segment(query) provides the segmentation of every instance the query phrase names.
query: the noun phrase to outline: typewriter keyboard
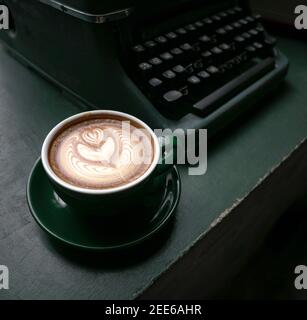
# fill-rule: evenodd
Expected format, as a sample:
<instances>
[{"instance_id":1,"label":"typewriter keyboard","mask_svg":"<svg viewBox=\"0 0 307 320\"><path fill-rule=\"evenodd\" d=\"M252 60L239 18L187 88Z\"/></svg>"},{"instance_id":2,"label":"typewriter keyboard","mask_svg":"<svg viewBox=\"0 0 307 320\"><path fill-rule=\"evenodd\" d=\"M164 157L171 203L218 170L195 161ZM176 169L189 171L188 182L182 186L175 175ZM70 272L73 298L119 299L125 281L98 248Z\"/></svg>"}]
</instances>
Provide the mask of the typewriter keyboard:
<instances>
[{"instance_id":1,"label":"typewriter keyboard","mask_svg":"<svg viewBox=\"0 0 307 320\"><path fill-rule=\"evenodd\" d=\"M274 68L274 47L277 40L267 34L260 22L260 17L247 14L241 7L234 7L172 30L141 43L134 44L131 49L133 64L131 74L137 84L157 108L171 116L181 116L188 113L194 113L200 116L205 116L221 105L268 72Z\"/></svg>"}]
</instances>

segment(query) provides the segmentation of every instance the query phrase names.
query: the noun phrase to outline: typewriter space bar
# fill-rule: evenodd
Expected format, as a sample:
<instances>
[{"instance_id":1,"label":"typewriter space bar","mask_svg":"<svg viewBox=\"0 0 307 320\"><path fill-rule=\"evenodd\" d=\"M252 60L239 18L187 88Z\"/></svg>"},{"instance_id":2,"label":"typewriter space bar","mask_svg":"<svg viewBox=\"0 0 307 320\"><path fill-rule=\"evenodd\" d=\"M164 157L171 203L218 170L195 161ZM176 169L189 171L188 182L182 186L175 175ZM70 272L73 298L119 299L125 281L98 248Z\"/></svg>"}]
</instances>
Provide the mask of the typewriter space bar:
<instances>
[{"instance_id":1,"label":"typewriter space bar","mask_svg":"<svg viewBox=\"0 0 307 320\"><path fill-rule=\"evenodd\" d=\"M228 100L232 97L237 94L253 82L258 79L266 73L275 68L275 62L273 58L266 58L240 75L224 85L193 105L193 109L195 113L199 113L203 115L211 111L219 105Z\"/></svg>"}]
</instances>

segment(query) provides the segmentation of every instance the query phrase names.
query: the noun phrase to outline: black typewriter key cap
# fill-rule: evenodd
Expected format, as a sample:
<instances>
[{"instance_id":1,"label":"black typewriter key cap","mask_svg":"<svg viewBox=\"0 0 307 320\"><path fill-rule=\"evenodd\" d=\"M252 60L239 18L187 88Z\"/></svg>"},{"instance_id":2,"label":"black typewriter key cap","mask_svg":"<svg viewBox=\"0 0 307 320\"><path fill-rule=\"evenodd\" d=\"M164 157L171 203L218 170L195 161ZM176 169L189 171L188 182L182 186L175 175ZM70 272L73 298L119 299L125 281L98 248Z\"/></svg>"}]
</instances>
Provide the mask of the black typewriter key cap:
<instances>
[{"instance_id":1,"label":"black typewriter key cap","mask_svg":"<svg viewBox=\"0 0 307 320\"><path fill-rule=\"evenodd\" d=\"M242 27L241 22L240 24L237 20L236 22L234 22L230 25L237 31L239 31Z\"/></svg>"},{"instance_id":2,"label":"black typewriter key cap","mask_svg":"<svg viewBox=\"0 0 307 320\"><path fill-rule=\"evenodd\" d=\"M183 50L179 48L175 47L177 48L173 48L171 51L171 55L172 54L175 56L181 56L179 55L183 54Z\"/></svg>"},{"instance_id":3,"label":"black typewriter key cap","mask_svg":"<svg viewBox=\"0 0 307 320\"><path fill-rule=\"evenodd\" d=\"M216 29L215 33L219 36L223 37L227 35L227 30L226 32L225 28L219 28L217 29Z\"/></svg>"},{"instance_id":4,"label":"black typewriter key cap","mask_svg":"<svg viewBox=\"0 0 307 320\"><path fill-rule=\"evenodd\" d=\"M201 56L203 60L204 64L208 65L212 64L213 58L213 54L209 51L205 51L201 53Z\"/></svg>"},{"instance_id":5,"label":"black typewriter key cap","mask_svg":"<svg viewBox=\"0 0 307 320\"><path fill-rule=\"evenodd\" d=\"M258 32L263 33L265 30L263 26L262 25L258 25L257 24L256 29Z\"/></svg>"},{"instance_id":6,"label":"black typewriter key cap","mask_svg":"<svg viewBox=\"0 0 307 320\"><path fill-rule=\"evenodd\" d=\"M216 57L217 56L223 53L223 50L218 47L214 47L211 49L212 55L213 53Z\"/></svg>"},{"instance_id":7,"label":"black typewriter key cap","mask_svg":"<svg viewBox=\"0 0 307 320\"><path fill-rule=\"evenodd\" d=\"M186 72L186 69L181 65L177 65L172 69L175 73L180 74L184 74L182 73Z\"/></svg>"},{"instance_id":8,"label":"black typewriter key cap","mask_svg":"<svg viewBox=\"0 0 307 320\"><path fill-rule=\"evenodd\" d=\"M222 62L224 58L224 54L223 50L218 47L215 47L211 49L211 53L213 54L213 59L214 63L218 64Z\"/></svg>"},{"instance_id":9,"label":"black typewriter key cap","mask_svg":"<svg viewBox=\"0 0 307 320\"><path fill-rule=\"evenodd\" d=\"M217 15L223 19L227 19L229 15L228 14L226 11L223 11L217 14Z\"/></svg>"},{"instance_id":10,"label":"black typewriter key cap","mask_svg":"<svg viewBox=\"0 0 307 320\"><path fill-rule=\"evenodd\" d=\"M233 45L233 49L235 52L239 52L245 48L248 44L245 38L241 36L236 36L234 39Z\"/></svg>"},{"instance_id":11,"label":"black typewriter key cap","mask_svg":"<svg viewBox=\"0 0 307 320\"><path fill-rule=\"evenodd\" d=\"M245 43L248 44L252 41L252 36L247 32L243 33L241 36L245 39Z\"/></svg>"},{"instance_id":12,"label":"black typewriter key cap","mask_svg":"<svg viewBox=\"0 0 307 320\"><path fill-rule=\"evenodd\" d=\"M166 34L167 39L169 40L170 44L174 45L178 39L178 35L174 32L170 32Z\"/></svg>"},{"instance_id":13,"label":"black typewriter key cap","mask_svg":"<svg viewBox=\"0 0 307 320\"><path fill-rule=\"evenodd\" d=\"M133 47L132 50L136 53L141 53L145 51L145 50L144 46L140 45L137 45Z\"/></svg>"},{"instance_id":14,"label":"black typewriter key cap","mask_svg":"<svg viewBox=\"0 0 307 320\"><path fill-rule=\"evenodd\" d=\"M212 65L213 66L209 66L206 70L208 73L215 76L219 74L219 69L216 67Z\"/></svg>"},{"instance_id":15,"label":"black typewriter key cap","mask_svg":"<svg viewBox=\"0 0 307 320\"><path fill-rule=\"evenodd\" d=\"M210 18L206 17L208 18L204 18L202 21L204 24L206 30L211 31L214 27L214 21Z\"/></svg>"},{"instance_id":16,"label":"black typewriter key cap","mask_svg":"<svg viewBox=\"0 0 307 320\"><path fill-rule=\"evenodd\" d=\"M192 25L194 25L196 29L196 33L199 35L203 32L204 28L204 23L201 21L197 21Z\"/></svg>"},{"instance_id":17,"label":"black typewriter key cap","mask_svg":"<svg viewBox=\"0 0 307 320\"><path fill-rule=\"evenodd\" d=\"M148 79L152 73L152 70L153 68L151 64L146 62L144 62L139 64L139 68L141 76L146 79L146 78Z\"/></svg>"},{"instance_id":18,"label":"black typewriter key cap","mask_svg":"<svg viewBox=\"0 0 307 320\"><path fill-rule=\"evenodd\" d=\"M227 37L228 34L226 30L224 29L226 28L219 28L216 30L216 34L219 39L223 39Z\"/></svg>"},{"instance_id":19,"label":"black typewriter key cap","mask_svg":"<svg viewBox=\"0 0 307 320\"><path fill-rule=\"evenodd\" d=\"M233 9L237 12L242 13L243 11L243 9L239 6L235 6Z\"/></svg>"},{"instance_id":20,"label":"black typewriter key cap","mask_svg":"<svg viewBox=\"0 0 307 320\"><path fill-rule=\"evenodd\" d=\"M155 98L160 95L167 90L165 87L164 82L159 78L153 78L148 81L148 90L151 95Z\"/></svg>"},{"instance_id":21,"label":"black typewriter key cap","mask_svg":"<svg viewBox=\"0 0 307 320\"><path fill-rule=\"evenodd\" d=\"M222 22L222 18L217 15L213 15L212 17L211 15L211 19L212 19L214 23L219 24Z\"/></svg>"},{"instance_id":22,"label":"black typewriter key cap","mask_svg":"<svg viewBox=\"0 0 307 320\"><path fill-rule=\"evenodd\" d=\"M173 55L168 52L166 52L160 55L160 56L162 60L169 61L173 59L174 58Z\"/></svg>"},{"instance_id":23,"label":"black typewriter key cap","mask_svg":"<svg viewBox=\"0 0 307 320\"><path fill-rule=\"evenodd\" d=\"M260 14L256 14L252 16L254 17L254 18L257 22L261 21L262 17Z\"/></svg>"},{"instance_id":24,"label":"black typewriter key cap","mask_svg":"<svg viewBox=\"0 0 307 320\"><path fill-rule=\"evenodd\" d=\"M244 43L245 39L243 36L237 36L233 39L238 43Z\"/></svg>"},{"instance_id":25,"label":"black typewriter key cap","mask_svg":"<svg viewBox=\"0 0 307 320\"><path fill-rule=\"evenodd\" d=\"M149 80L149 84L153 87L156 87L162 84L163 83L162 80L161 80L157 78L153 78Z\"/></svg>"},{"instance_id":26,"label":"black typewriter key cap","mask_svg":"<svg viewBox=\"0 0 307 320\"><path fill-rule=\"evenodd\" d=\"M176 33L181 36L183 36L187 34L187 32L184 28L180 28L176 30Z\"/></svg>"},{"instance_id":27,"label":"black typewriter key cap","mask_svg":"<svg viewBox=\"0 0 307 320\"><path fill-rule=\"evenodd\" d=\"M188 51L192 50L192 46L188 43L184 43L184 44L180 46L182 50L187 51Z\"/></svg>"},{"instance_id":28,"label":"black typewriter key cap","mask_svg":"<svg viewBox=\"0 0 307 320\"><path fill-rule=\"evenodd\" d=\"M195 32L196 31L196 27L192 24L189 24L185 26L185 29L189 32Z\"/></svg>"},{"instance_id":29,"label":"black typewriter key cap","mask_svg":"<svg viewBox=\"0 0 307 320\"><path fill-rule=\"evenodd\" d=\"M171 40L173 40L177 38L178 37L176 33L174 32L170 32L166 34L166 37Z\"/></svg>"},{"instance_id":30,"label":"black typewriter key cap","mask_svg":"<svg viewBox=\"0 0 307 320\"><path fill-rule=\"evenodd\" d=\"M256 26L255 28L253 28L259 32L259 38L263 40L268 35L266 35L264 27L260 25Z\"/></svg>"},{"instance_id":31,"label":"black typewriter key cap","mask_svg":"<svg viewBox=\"0 0 307 320\"><path fill-rule=\"evenodd\" d=\"M166 48L166 47L168 44L168 39L164 36L159 36L155 38L156 43L158 44L158 49L156 50L162 50L160 49Z\"/></svg>"},{"instance_id":32,"label":"black typewriter key cap","mask_svg":"<svg viewBox=\"0 0 307 320\"><path fill-rule=\"evenodd\" d=\"M203 35L199 37L200 45L204 48L208 48L212 43L211 37L210 37L207 35Z\"/></svg>"},{"instance_id":33,"label":"black typewriter key cap","mask_svg":"<svg viewBox=\"0 0 307 320\"><path fill-rule=\"evenodd\" d=\"M212 53L209 51L205 51L203 52L202 52L201 56L206 59L212 57Z\"/></svg>"},{"instance_id":34,"label":"black typewriter key cap","mask_svg":"<svg viewBox=\"0 0 307 320\"><path fill-rule=\"evenodd\" d=\"M196 28L203 28L204 27L204 23L201 21L196 21L198 22L194 22L196 23L194 24Z\"/></svg>"},{"instance_id":35,"label":"black typewriter key cap","mask_svg":"<svg viewBox=\"0 0 307 320\"><path fill-rule=\"evenodd\" d=\"M146 50L144 46L142 45L137 45L133 47L132 46L132 50L134 57L137 61L141 61L144 60L146 54Z\"/></svg>"},{"instance_id":36,"label":"black typewriter key cap","mask_svg":"<svg viewBox=\"0 0 307 320\"><path fill-rule=\"evenodd\" d=\"M251 24L253 24L257 21L256 20L253 16L246 16L245 19L246 20Z\"/></svg>"},{"instance_id":37,"label":"black typewriter key cap","mask_svg":"<svg viewBox=\"0 0 307 320\"><path fill-rule=\"evenodd\" d=\"M219 14L221 18L222 18L224 23L228 23L232 21L233 19L232 15L227 12L227 10L220 12L220 14Z\"/></svg>"},{"instance_id":38,"label":"black typewriter key cap","mask_svg":"<svg viewBox=\"0 0 307 320\"><path fill-rule=\"evenodd\" d=\"M229 60L231 57L233 50L231 46L226 43L222 43L219 47L222 51L223 49L223 59L225 60Z\"/></svg>"},{"instance_id":39,"label":"black typewriter key cap","mask_svg":"<svg viewBox=\"0 0 307 320\"><path fill-rule=\"evenodd\" d=\"M164 36L159 36L155 38L155 41L160 44L164 44L168 42L167 38Z\"/></svg>"},{"instance_id":40,"label":"black typewriter key cap","mask_svg":"<svg viewBox=\"0 0 307 320\"><path fill-rule=\"evenodd\" d=\"M202 21L198 21L193 24L196 30L195 31L193 34L193 35L198 36L200 36L204 31L204 25Z\"/></svg>"},{"instance_id":41,"label":"black typewriter key cap","mask_svg":"<svg viewBox=\"0 0 307 320\"><path fill-rule=\"evenodd\" d=\"M181 91L177 90L172 90L170 91L169 91L163 95L164 100L167 102L173 102L177 101L183 97L183 95Z\"/></svg>"},{"instance_id":42,"label":"black typewriter key cap","mask_svg":"<svg viewBox=\"0 0 307 320\"><path fill-rule=\"evenodd\" d=\"M231 9L229 9L225 11L229 14L228 15L234 16L235 14L235 10Z\"/></svg>"},{"instance_id":43,"label":"black typewriter key cap","mask_svg":"<svg viewBox=\"0 0 307 320\"><path fill-rule=\"evenodd\" d=\"M163 73L163 77L167 79L174 79L176 77L176 73L171 70L168 70Z\"/></svg>"},{"instance_id":44,"label":"black typewriter key cap","mask_svg":"<svg viewBox=\"0 0 307 320\"><path fill-rule=\"evenodd\" d=\"M239 49L245 46L246 44L246 39L242 36L236 36L234 39L235 46L238 50Z\"/></svg>"},{"instance_id":45,"label":"black typewriter key cap","mask_svg":"<svg viewBox=\"0 0 307 320\"><path fill-rule=\"evenodd\" d=\"M267 48L272 49L276 46L277 42L277 39L275 37L271 36L268 37L264 39L264 44Z\"/></svg>"},{"instance_id":46,"label":"black typewriter key cap","mask_svg":"<svg viewBox=\"0 0 307 320\"><path fill-rule=\"evenodd\" d=\"M254 58L256 55L257 50L256 49L254 46L250 45L245 48L247 55L249 59Z\"/></svg>"},{"instance_id":47,"label":"black typewriter key cap","mask_svg":"<svg viewBox=\"0 0 307 320\"><path fill-rule=\"evenodd\" d=\"M259 49L263 49L263 45L262 44L258 42L254 42L253 45L255 48Z\"/></svg>"},{"instance_id":48,"label":"black typewriter key cap","mask_svg":"<svg viewBox=\"0 0 307 320\"><path fill-rule=\"evenodd\" d=\"M204 93L204 86L203 79L196 75L193 75L188 78L187 77L187 82L186 82L188 86L189 92L188 100L193 100L198 99L199 94L203 95Z\"/></svg>"},{"instance_id":49,"label":"black typewriter key cap","mask_svg":"<svg viewBox=\"0 0 307 320\"><path fill-rule=\"evenodd\" d=\"M148 41L144 43L145 47L149 48L153 48L157 46L157 43L153 41Z\"/></svg>"},{"instance_id":50,"label":"black typewriter key cap","mask_svg":"<svg viewBox=\"0 0 307 320\"><path fill-rule=\"evenodd\" d=\"M242 8L237 6L238 7L235 7L231 9L233 13L232 16L233 19L238 19L242 17L243 17L244 13Z\"/></svg>"},{"instance_id":51,"label":"black typewriter key cap","mask_svg":"<svg viewBox=\"0 0 307 320\"><path fill-rule=\"evenodd\" d=\"M180 28L176 30L176 32L178 35L178 42L180 41L182 42L186 41L187 36L188 38L188 33L184 28Z\"/></svg>"},{"instance_id":52,"label":"black typewriter key cap","mask_svg":"<svg viewBox=\"0 0 307 320\"><path fill-rule=\"evenodd\" d=\"M248 33L252 36L254 41L257 41L262 42L264 39L264 34L261 32L260 32L255 28L248 31Z\"/></svg>"},{"instance_id":53,"label":"black typewriter key cap","mask_svg":"<svg viewBox=\"0 0 307 320\"><path fill-rule=\"evenodd\" d=\"M242 18L242 19L239 20L239 22L242 26L243 30L247 30L249 28L249 24L247 20Z\"/></svg>"},{"instance_id":54,"label":"black typewriter key cap","mask_svg":"<svg viewBox=\"0 0 307 320\"><path fill-rule=\"evenodd\" d=\"M146 62L141 63L139 65L139 69L144 72L145 72L152 69L152 65Z\"/></svg>"},{"instance_id":55,"label":"black typewriter key cap","mask_svg":"<svg viewBox=\"0 0 307 320\"><path fill-rule=\"evenodd\" d=\"M202 20L204 24L208 26L208 25L212 25L214 23L212 19L207 17L208 18L205 18Z\"/></svg>"},{"instance_id":56,"label":"black typewriter key cap","mask_svg":"<svg viewBox=\"0 0 307 320\"><path fill-rule=\"evenodd\" d=\"M162 60L160 58L156 57L155 57L151 59L150 58L149 63L154 66L158 66L162 64Z\"/></svg>"},{"instance_id":57,"label":"black typewriter key cap","mask_svg":"<svg viewBox=\"0 0 307 320\"><path fill-rule=\"evenodd\" d=\"M234 27L229 24L224 27L224 28L228 34L232 34L235 30Z\"/></svg>"},{"instance_id":58,"label":"black typewriter key cap","mask_svg":"<svg viewBox=\"0 0 307 320\"><path fill-rule=\"evenodd\" d=\"M223 43L218 47L221 49L225 51L231 50L231 49L230 45L226 44L227 43Z\"/></svg>"},{"instance_id":59,"label":"black typewriter key cap","mask_svg":"<svg viewBox=\"0 0 307 320\"><path fill-rule=\"evenodd\" d=\"M186 39L186 40L190 41L194 41L192 39L197 35L196 31L197 29L193 24L189 24L184 27L187 32Z\"/></svg>"},{"instance_id":60,"label":"black typewriter key cap","mask_svg":"<svg viewBox=\"0 0 307 320\"><path fill-rule=\"evenodd\" d=\"M148 41L144 43L144 45L151 54L157 47L157 43L154 41Z\"/></svg>"},{"instance_id":61,"label":"black typewriter key cap","mask_svg":"<svg viewBox=\"0 0 307 320\"><path fill-rule=\"evenodd\" d=\"M247 32L252 36L255 37L259 35L259 33L256 29L252 29Z\"/></svg>"},{"instance_id":62,"label":"black typewriter key cap","mask_svg":"<svg viewBox=\"0 0 307 320\"><path fill-rule=\"evenodd\" d=\"M180 46L180 47L184 52L184 56L183 56L185 61L190 61L192 59L194 52L193 53L193 48L189 43L185 43Z\"/></svg>"},{"instance_id":63,"label":"black typewriter key cap","mask_svg":"<svg viewBox=\"0 0 307 320\"><path fill-rule=\"evenodd\" d=\"M236 13L237 14L243 14L243 9L239 6L235 6L233 9Z\"/></svg>"},{"instance_id":64,"label":"black typewriter key cap","mask_svg":"<svg viewBox=\"0 0 307 320\"><path fill-rule=\"evenodd\" d=\"M211 41L211 38L210 37L206 35L201 35L203 36L199 37L199 40L202 42L207 43Z\"/></svg>"},{"instance_id":65,"label":"black typewriter key cap","mask_svg":"<svg viewBox=\"0 0 307 320\"><path fill-rule=\"evenodd\" d=\"M198 74L199 77L203 79L209 79L210 78L210 74L207 72L203 70L204 71L200 71Z\"/></svg>"},{"instance_id":66,"label":"black typewriter key cap","mask_svg":"<svg viewBox=\"0 0 307 320\"><path fill-rule=\"evenodd\" d=\"M193 85L197 85L201 83L201 82L200 78L194 75L190 77L186 80L190 83L189 84Z\"/></svg>"},{"instance_id":67,"label":"black typewriter key cap","mask_svg":"<svg viewBox=\"0 0 307 320\"><path fill-rule=\"evenodd\" d=\"M148 54L152 54L154 53L156 48L157 48L157 43L154 41L148 41L144 43L144 46L148 49L146 50L150 53Z\"/></svg>"},{"instance_id":68,"label":"black typewriter key cap","mask_svg":"<svg viewBox=\"0 0 307 320\"><path fill-rule=\"evenodd\" d=\"M265 48L263 44L259 42L254 42L253 45L256 49L257 50L257 54L261 56L263 56L261 55L265 52Z\"/></svg>"}]
</instances>

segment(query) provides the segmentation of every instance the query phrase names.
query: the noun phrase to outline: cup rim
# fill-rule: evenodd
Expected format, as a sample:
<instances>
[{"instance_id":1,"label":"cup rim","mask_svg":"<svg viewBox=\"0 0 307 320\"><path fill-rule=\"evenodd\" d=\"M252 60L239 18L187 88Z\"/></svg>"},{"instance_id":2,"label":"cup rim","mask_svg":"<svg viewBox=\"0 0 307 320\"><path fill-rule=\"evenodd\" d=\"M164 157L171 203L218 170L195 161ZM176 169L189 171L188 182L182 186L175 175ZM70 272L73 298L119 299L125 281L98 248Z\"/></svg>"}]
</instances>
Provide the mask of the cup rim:
<instances>
[{"instance_id":1,"label":"cup rim","mask_svg":"<svg viewBox=\"0 0 307 320\"><path fill-rule=\"evenodd\" d=\"M123 112L104 109L106 110L102 110L98 110L82 112L69 117L65 119L52 128L46 137L43 143L41 151L41 156L42 162L44 169L50 178L56 183L62 187L71 191L84 194L91 195L96 195L111 194L116 193L127 190L138 185L149 177L155 169L159 161L160 155L160 146L158 138L152 129L144 122L136 117L129 114ZM100 114L113 115L125 118L133 121L137 123L143 127L149 132L153 139L155 147L155 153L153 161L147 171L140 177L133 181L122 186L112 188L100 189L91 189L79 187L73 185L65 181L55 174L51 167L49 163L49 151L50 145L53 139L60 129L64 126L84 116L98 115Z\"/></svg>"}]
</instances>

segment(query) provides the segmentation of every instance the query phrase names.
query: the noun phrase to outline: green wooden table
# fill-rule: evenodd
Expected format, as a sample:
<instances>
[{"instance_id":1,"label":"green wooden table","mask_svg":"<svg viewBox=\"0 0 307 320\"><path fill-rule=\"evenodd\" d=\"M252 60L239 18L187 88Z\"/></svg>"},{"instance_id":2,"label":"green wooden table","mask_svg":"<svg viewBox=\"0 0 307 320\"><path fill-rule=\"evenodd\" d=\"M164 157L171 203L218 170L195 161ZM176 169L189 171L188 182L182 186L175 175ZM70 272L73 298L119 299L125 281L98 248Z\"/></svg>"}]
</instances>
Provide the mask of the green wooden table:
<instances>
[{"instance_id":1,"label":"green wooden table","mask_svg":"<svg viewBox=\"0 0 307 320\"><path fill-rule=\"evenodd\" d=\"M281 39L279 46L291 61L290 73L285 84L281 86L277 93L259 103L253 112L239 120L219 138L209 142L208 172L205 176L195 177L187 176L187 168L180 168L182 180L182 197L174 221L156 240L134 250L116 255L91 254L68 249L51 241L35 223L28 210L25 194L28 175L39 153L44 137L55 124L66 117L82 110L67 99L54 87L16 61L1 48L0 53L0 263L8 266L10 270L10 287L8 291L0 290L0 299L40 299L44 298L69 299L124 299L157 297L164 298L202 298L215 296L219 289L240 269L261 242L270 228L283 211L297 197L302 196L307 189L307 143L303 141L307 136L307 71L306 60L307 44L289 39Z\"/></svg>"}]
</instances>

